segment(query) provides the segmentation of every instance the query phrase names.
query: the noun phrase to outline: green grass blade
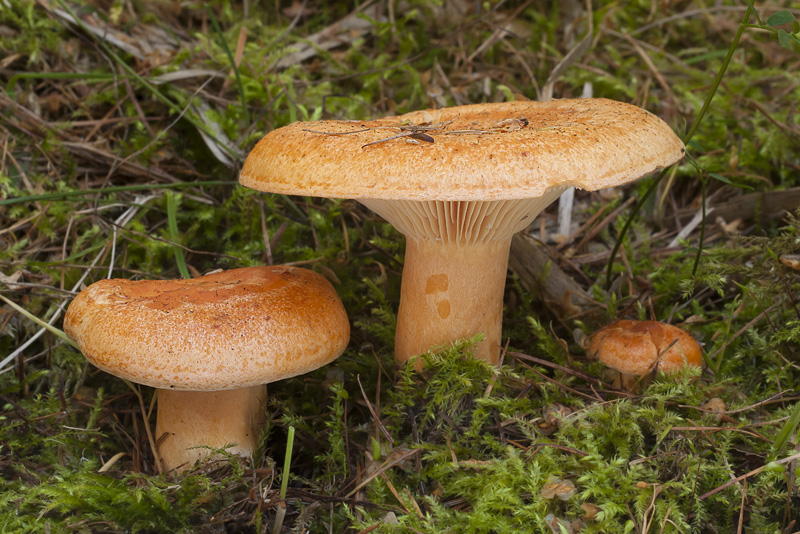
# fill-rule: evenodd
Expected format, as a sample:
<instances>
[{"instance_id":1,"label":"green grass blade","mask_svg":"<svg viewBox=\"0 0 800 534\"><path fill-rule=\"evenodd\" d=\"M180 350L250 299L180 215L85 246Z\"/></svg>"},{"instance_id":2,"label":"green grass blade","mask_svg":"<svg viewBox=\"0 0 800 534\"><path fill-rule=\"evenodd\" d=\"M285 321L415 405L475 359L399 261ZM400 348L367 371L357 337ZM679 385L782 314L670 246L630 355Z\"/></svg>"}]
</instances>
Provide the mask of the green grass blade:
<instances>
[{"instance_id":1,"label":"green grass blade","mask_svg":"<svg viewBox=\"0 0 800 534\"><path fill-rule=\"evenodd\" d=\"M87 255L97 251L109 245L106 241L101 241L99 242L71 255L68 257L59 260L45 261L27 260L27 264L30 266L43 267L57 266L72 263L81 258Z\"/></svg>"},{"instance_id":2,"label":"green grass blade","mask_svg":"<svg viewBox=\"0 0 800 534\"><path fill-rule=\"evenodd\" d=\"M661 171L659 175L649 187L645 193L634 206L630 215L623 225L612 249L608 264L607 263L606 281L605 285L606 289L610 288L614 260L619 249L630 226L636 218L639 212L647 200L657 188L659 184L670 168L670 166Z\"/></svg>"},{"instance_id":3,"label":"green grass blade","mask_svg":"<svg viewBox=\"0 0 800 534\"><path fill-rule=\"evenodd\" d=\"M280 495L281 500L285 500L288 485L289 475L293 445L295 430L293 426L290 426L288 430L287 445L284 462L281 486Z\"/></svg>"},{"instance_id":4,"label":"green grass blade","mask_svg":"<svg viewBox=\"0 0 800 534\"><path fill-rule=\"evenodd\" d=\"M780 454L786 446L787 443L790 436L795 432L800 421L800 402L797 402L791 414L779 433L776 437L773 446L773 452L776 454Z\"/></svg>"},{"instance_id":5,"label":"green grass blade","mask_svg":"<svg viewBox=\"0 0 800 534\"><path fill-rule=\"evenodd\" d=\"M235 59L227 43L223 32L211 8L206 4L206 10L218 35L223 48L227 55L234 73L238 86L239 90L246 123L250 124L250 118L244 87L238 67L235 62Z\"/></svg>"},{"instance_id":6,"label":"green grass blade","mask_svg":"<svg viewBox=\"0 0 800 534\"><path fill-rule=\"evenodd\" d=\"M177 223L177 203L175 195L172 191L166 192L168 224L168 228L171 240L175 242L179 240L179 235ZM177 266L183 278L187 279L191 278L186 262L183 249L173 244L172 247Z\"/></svg>"},{"instance_id":7,"label":"green grass blade","mask_svg":"<svg viewBox=\"0 0 800 534\"><path fill-rule=\"evenodd\" d=\"M6 94L12 100L16 100L16 94L14 89L17 81L23 79L42 79L67 80L71 79L89 81L87 80L106 81L113 81L120 78L128 78L126 77L121 77L108 73L85 73L63 72L42 73L40 72L24 72L13 75L6 84Z\"/></svg>"},{"instance_id":8,"label":"green grass blade","mask_svg":"<svg viewBox=\"0 0 800 534\"><path fill-rule=\"evenodd\" d=\"M278 503L275 519L271 533L274 534L280 534L287 508L286 507L285 498L287 489L294 437L294 427L290 426L287 438L287 445L284 463L280 495L281 502Z\"/></svg>"},{"instance_id":9,"label":"green grass blade","mask_svg":"<svg viewBox=\"0 0 800 534\"><path fill-rule=\"evenodd\" d=\"M10 198L0 200L0 206L12 205L16 204L40 201L59 200L83 196L91 196L121 192L127 192L142 191L164 189L179 189L189 187L224 186L239 184L236 180L213 180L211 181L180 182L165 184L146 184L123 186L115 186L98 189L77 190L71 191L49 193Z\"/></svg>"},{"instance_id":10,"label":"green grass blade","mask_svg":"<svg viewBox=\"0 0 800 534\"><path fill-rule=\"evenodd\" d=\"M692 269L692 276L695 276L700 263L703 249L705 235L706 217L707 182L706 176L701 176L702 187L701 192L701 202L702 220L700 226L700 233L697 252Z\"/></svg>"}]
</instances>

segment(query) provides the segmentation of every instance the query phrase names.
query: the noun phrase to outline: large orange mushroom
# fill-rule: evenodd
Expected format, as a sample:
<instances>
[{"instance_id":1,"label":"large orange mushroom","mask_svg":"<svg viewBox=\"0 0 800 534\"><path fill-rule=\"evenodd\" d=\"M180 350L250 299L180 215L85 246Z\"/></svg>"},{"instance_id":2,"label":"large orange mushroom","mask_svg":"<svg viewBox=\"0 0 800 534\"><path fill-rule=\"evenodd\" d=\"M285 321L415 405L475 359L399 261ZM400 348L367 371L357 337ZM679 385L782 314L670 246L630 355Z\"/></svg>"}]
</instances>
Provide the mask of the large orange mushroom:
<instances>
[{"instance_id":1,"label":"large orange mushroom","mask_svg":"<svg viewBox=\"0 0 800 534\"><path fill-rule=\"evenodd\" d=\"M474 348L476 357L495 363L499 362L504 292L512 236L527 227L541 211L570 187L595 190L624 184L683 158L685 146L662 119L636 106L604 99L579 99L544 102L527 101L471 105L421 111L369 121L320 121L295 123L268 133L251 151L240 174L240 184L262 191L285 194L356 199L386 219L407 237L395 345L395 361L403 362L436 346L483 333L486 338Z\"/></svg>"}]
</instances>

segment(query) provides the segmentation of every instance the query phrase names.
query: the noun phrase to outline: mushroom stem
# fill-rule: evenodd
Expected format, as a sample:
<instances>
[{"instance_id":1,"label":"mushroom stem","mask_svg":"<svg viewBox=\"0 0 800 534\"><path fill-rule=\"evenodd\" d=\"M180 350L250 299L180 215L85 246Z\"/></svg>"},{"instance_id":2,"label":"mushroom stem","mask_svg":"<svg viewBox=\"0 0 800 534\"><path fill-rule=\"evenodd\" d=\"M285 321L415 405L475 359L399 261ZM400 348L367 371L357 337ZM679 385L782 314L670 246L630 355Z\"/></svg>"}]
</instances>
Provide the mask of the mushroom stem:
<instances>
[{"instance_id":1,"label":"mushroom stem","mask_svg":"<svg viewBox=\"0 0 800 534\"><path fill-rule=\"evenodd\" d=\"M630 374L621 372L617 372L614 374L613 383L614 387L623 389L630 392L638 392L641 390L641 386L649 384L651 378L654 373L649 373L648 375L638 376L634 374Z\"/></svg>"},{"instance_id":2,"label":"mushroom stem","mask_svg":"<svg viewBox=\"0 0 800 534\"><path fill-rule=\"evenodd\" d=\"M405 362L413 356L426 352L431 347L482 333L486 336L475 348L475 357L497 364L499 360L502 324L503 298L511 238L507 238L473 244L439 243L426 239L407 237L395 346L395 358L397 362Z\"/></svg>"},{"instance_id":3,"label":"mushroom stem","mask_svg":"<svg viewBox=\"0 0 800 534\"><path fill-rule=\"evenodd\" d=\"M264 405L267 391L266 384L246 388L207 392L159 389L156 431L157 446L164 472L174 469L180 471L193 465L196 461L209 455L210 451L202 446L221 448L232 444L236 446L225 448L228 452L246 457L251 457L257 443L259 428L264 419Z\"/></svg>"}]
</instances>

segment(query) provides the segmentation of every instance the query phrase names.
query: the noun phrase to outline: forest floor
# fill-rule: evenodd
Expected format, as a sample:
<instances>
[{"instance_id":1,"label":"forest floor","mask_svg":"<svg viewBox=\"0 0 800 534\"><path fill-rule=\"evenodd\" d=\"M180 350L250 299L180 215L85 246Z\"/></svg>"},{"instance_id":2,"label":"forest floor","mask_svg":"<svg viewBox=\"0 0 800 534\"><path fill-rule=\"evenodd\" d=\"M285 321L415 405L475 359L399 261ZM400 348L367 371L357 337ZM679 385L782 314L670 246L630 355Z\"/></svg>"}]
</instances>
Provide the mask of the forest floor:
<instances>
[{"instance_id":1,"label":"forest floor","mask_svg":"<svg viewBox=\"0 0 800 534\"><path fill-rule=\"evenodd\" d=\"M800 531L799 447L800 399L800 219L793 213L800 202L800 11L792 2L571 2L516 1L216 2L67 0L0 0L0 410L0 532L271 532L279 514L283 532L791 533ZM663 118L687 144L687 157L665 172L613 190L576 192L570 231L561 235L554 203L515 241L505 295L502 364L496 367L471 358L474 339L424 355L424 371L393 363L394 338L405 238L355 200L280 196L240 187L237 176L250 149L265 133L298 120L363 119L468 103L592 96L633 103ZM302 265L329 278L343 301L352 325L349 347L337 361L315 372L270 384L266 426L253 460L205 461L181 473L158 473L149 436L154 426L153 388L134 387L93 367L61 332L64 309L81 289L102 278L171 279L269 263ZM631 391L615 386L601 363L589 357L585 341L595 330L619 318L658 320L684 328L702 345L703 367L645 378ZM547 277L532 277L523 266L534 254L547 259ZM554 299L554 273L583 299Z\"/></svg>"}]
</instances>

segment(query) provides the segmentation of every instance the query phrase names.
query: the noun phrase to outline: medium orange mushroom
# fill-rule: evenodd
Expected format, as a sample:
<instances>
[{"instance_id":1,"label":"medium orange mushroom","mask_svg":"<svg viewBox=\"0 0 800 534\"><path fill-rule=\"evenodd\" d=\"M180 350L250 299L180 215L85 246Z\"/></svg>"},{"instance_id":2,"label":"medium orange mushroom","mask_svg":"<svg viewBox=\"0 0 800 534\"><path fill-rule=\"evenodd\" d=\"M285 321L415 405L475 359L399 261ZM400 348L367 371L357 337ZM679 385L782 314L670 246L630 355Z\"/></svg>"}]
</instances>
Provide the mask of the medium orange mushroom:
<instances>
[{"instance_id":1,"label":"medium orange mushroom","mask_svg":"<svg viewBox=\"0 0 800 534\"><path fill-rule=\"evenodd\" d=\"M592 337L589 347L589 355L598 359L616 372L615 385L634 390L639 379L658 370L667 373L674 373L688 365L700 367L702 363L701 351L697 342L685 331L677 327L656 321L617 320L596 332Z\"/></svg>"},{"instance_id":2,"label":"medium orange mushroom","mask_svg":"<svg viewBox=\"0 0 800 534\"><path fill-rule=\"evenodd\" d=\"M345 309L331 284L317 272L290 266L264 266L228 270L188 280L101 280L84 289L71 303L64 318L64 331L76 342L87 359L97 367L113 375L158 389L157 437L167 436L155 444L164 470L184 470L210 453L206 447L223 448L239 456L252 457L263 420L268 383L309 372L336 359L346 348L349 338L349 324Z\"/></svg>"}]
</instances>

